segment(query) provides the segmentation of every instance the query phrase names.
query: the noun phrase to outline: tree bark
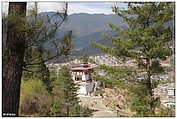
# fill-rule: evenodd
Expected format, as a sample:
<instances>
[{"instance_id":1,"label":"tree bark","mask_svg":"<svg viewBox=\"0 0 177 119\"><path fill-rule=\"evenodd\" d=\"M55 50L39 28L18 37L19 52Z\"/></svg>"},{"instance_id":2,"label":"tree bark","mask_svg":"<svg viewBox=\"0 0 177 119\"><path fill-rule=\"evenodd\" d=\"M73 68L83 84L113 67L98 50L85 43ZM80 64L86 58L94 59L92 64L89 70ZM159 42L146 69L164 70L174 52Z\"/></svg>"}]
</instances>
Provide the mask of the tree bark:
<instances>
[{"instance_id":1,"label":"tree bark","mask_svg":"<svg viewBox=\"0 0 177 119\"><path fill-rule=\"evenodd\" d=\"M3 79L2 84L3 82L2 90L3 94L2 101L2 112L3 112L2 116L18 116L19 105L20 99L20 88L22 73L23 60L24 56L25 46L25 32L23 32L22 24L23 25L25 24L26 8L27 3L25 2L10 2L9 5L8 18L7 41L6 39L5 53L3 57Z\"/></svg>"},{"instance_id":2,"label":"tree bark","mask_svg":"<svg viewBox=\"0 0 177 119\"><path fill-rule=\"evenodd\" d=\"M151 79L151 74L150 69L151 63L150 59L147 59L146 63L147 61L147 81L146 86L147 84L148 94L150 99L149 102L150 100L149 104L150 112L151 114L155 114L155 106L154 97L152 84Z\"/></svg>"}]
</instances>

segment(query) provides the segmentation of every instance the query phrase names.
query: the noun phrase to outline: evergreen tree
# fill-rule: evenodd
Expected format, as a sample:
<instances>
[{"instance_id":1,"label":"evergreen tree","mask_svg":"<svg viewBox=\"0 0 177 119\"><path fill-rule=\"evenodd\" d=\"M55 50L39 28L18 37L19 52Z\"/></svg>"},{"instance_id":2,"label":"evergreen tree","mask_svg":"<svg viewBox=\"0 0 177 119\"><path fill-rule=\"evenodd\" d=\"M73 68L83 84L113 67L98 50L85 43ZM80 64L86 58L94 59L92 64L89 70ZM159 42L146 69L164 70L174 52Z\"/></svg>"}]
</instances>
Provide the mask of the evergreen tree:
<instances>
[{"instance_id":1,"label":"evergreen tree","mask_svg":"<svg viewBox=\"0 0 177 119\"><path fill-rule=\"evenodd\" d=\"M53 83L54 88L53 89L52 93L53 95L53 99L50 114L50 116L71 117L87 117L92 115L92 110L79 104L79 98L77 97L78 85L77 83L76 85L72 79L71 74L69 70L66 66L62 67L61 68L59 71L59 74L54 78L56 78Z\"/></svg>"},{"instance_id":2,"label":"evergreen tree","mask_svg":"<svg viewBox=\"0 0 177 119\"><path fill-rule=\"evenodd\" d=\"M61 13L57 12L57 16L61 17L55 23L51 23L51 20L48 16L45 22L40 18L37 19L37 9L32 10L28 17L30 19L26 19L26 7L27 3L25 2L10 2L9 4L9 8L8 15L6 21L7 25L3 25L3 26L7 27L7 39L3 39L3 48L6 48L3 51L3 97L2 101L3 109L2 107L3 115L4 116L18 116L19 103L20 97L20 88L22 73L23 69L27 71L26 67L30 65L40 64L41 62L27 64L24 60L24 55L27 48L34 46L39 46L43 43L48 41L53 38L54 38L58 28L59 28L66 19L67 15L67 3L63 13ZM58 54L56 55L48 58L44 61L50 60L59 56L62 54ZM10 115L6 115L10 113L12 114Z\"/></svg>"},{"instance_id":3,"label":"evergreen tree","mask_svg":"<svg viewBox=\"0 0 177 119\"><path fill-rule=\"evenodd\" d=\"M3 57L3 71L2 90L2 108L3 116L18 116L19 103L20 97L20 88L22 73L23 61L25 46L25 41L24 43L25 38L25 34L22 29L19 29L19 27L23 26L25 23L26 11L26 7L27 3L25 2L17 2L19 3L14 2L10 2L9 5L9 9L8 13L9 15L7 21L8 19L7 32L7 37L5 45L6 45L4 50Z\"/></svg>"},{"instance_id":4,"label":"evergreen tree","mask_svg":"<svg viewBox=\"0 0 177 119\"><path fill-rule=\"evenodd\" d=\"M172 55L172 48L170 44L174 41L174 35L173 28L166 24L174 20L174 3L159 2L143 3L139 2L137 3L129 3L128 9L122 10L115 6L113 7L113 11L117 14L123 17L124 21L125 19L129 27L126 29L121 28L111 24L109 25L112 29L118 31L118 36L114 37L110 35L104 35L109 39L111 39L113 43L113 47L109 47L96 43L92 43L97 47L115 56L119 59L124 60L128 58L136 60L137 65L145 75L144 74L143 86L146 87L145 93L147 100L147 109L148 115L146 112L145 116L152 116L155 112L156 106L156 102L158 99L154 97L153 90L158 85L158 81L152 80L152 76L159 74L165 70L161 65L161 61L165 60Z\"/></svg>"},{"instance_id":5,"label":"evergreen tree","mask_svg":"<svg viewBox=\"0 0 177 119\"><path fill-rule=\"evenodd\" d=\"M77 91L78 89L77 84L75 84L71 77L71 75L69 69L66 67L61 67L61 68L57 77L57 80L55 80L53 85L54 85L53 93L54 95L54 103L52 108L50 109L52 110L51 112L53 116L72 116L72 111L76 104L77 106L79 101L79 100L77 96Z\"/></svg>"},{"instance_id":6,"label":"evergreen tree","mask_svg":"<svg viewBox=\"0 0 177 119\"><path fill-rule=\"evenodd\" d=\"M42 48L38 46L34 46L29 48L28 48L25 53L24 60L27 63L34 63L38 62L39 64L34 65L30 65L26 67L26 71L23 72L23 80L32 80L37 79L42 81L46 87L48 92L51 93L52 89L52 81L50 77L50 73L48 68L46 67L43 56L42 57L43 52Z\"/></svg>"}]
</instances>

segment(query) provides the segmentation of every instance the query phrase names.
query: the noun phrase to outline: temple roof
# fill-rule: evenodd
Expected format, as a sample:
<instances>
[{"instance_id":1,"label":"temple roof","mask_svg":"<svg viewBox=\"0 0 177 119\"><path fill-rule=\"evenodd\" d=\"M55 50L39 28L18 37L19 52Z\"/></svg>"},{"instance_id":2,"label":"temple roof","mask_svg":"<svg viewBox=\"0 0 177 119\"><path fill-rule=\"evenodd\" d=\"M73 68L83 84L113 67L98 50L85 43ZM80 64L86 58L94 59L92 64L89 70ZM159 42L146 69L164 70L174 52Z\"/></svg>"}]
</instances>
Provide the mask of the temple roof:
<instances>
[{"instance_id":1,"label":"temple roof","mask_svg":"<svg viewBox=\"0 0 177 119\"><path fill-rule=\"evenodd\" d=\"M88 70L93 69L97 67L96 65L86 64L83 64L79 65L71 66L70 70L72 71L81 70Z\"/></svg>"}]
</instances>

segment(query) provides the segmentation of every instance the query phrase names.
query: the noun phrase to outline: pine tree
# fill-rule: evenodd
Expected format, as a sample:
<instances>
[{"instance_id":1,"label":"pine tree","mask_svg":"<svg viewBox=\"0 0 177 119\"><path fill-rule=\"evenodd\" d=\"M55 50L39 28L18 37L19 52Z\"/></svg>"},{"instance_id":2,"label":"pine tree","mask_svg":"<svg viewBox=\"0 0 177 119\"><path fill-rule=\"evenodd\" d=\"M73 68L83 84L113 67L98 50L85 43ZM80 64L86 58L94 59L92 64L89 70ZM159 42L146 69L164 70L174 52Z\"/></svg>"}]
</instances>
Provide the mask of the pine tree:
<instances>
[{"instance_id":1,"label":"pine tree","mask_svg":"<svg viewBox=\"0 0 177 119\"><path fill-rule=\"evenodd\" d=\"M2 80L3 85L2 89L3 89L2 101L3 109L2 107L3 116L18 116L19 103L20 97L20 88L22 73L24 70L27 71L26 66L27 68L30 64L31 65L41 64L41 62L27 64L24 60L25 51L30 47L35 46L39 46L43 43L48 41L53 38L54 38L58 28L61 26L66 19L67 15L67 3L63 13L59 13L58 11L57 15L62 19L57 20L55 23L51 23L51 19L47 16L47 21L42 21L42 19L37 19L37 14L36 9L31 11L32 14L28 14L30 15L27 17L31 19L26 19L26 7L27 3L25 2L10 2L9 5L9 9L7 18L7 22L3 22L7 24L7 39L3 38L3 48L5 48L3 51L3 82ZM58 54L56 55L48 58L44 61L50 60L57 57L62 55L63 54Z\"/></svg>"},{"instance_id":2,"label":"pine tree","mask_svg":"<svg viewBox=\"0 0 177 119\"><path fill-rule=\"evenodd\" d=\"M79 100L77 96L77 89L78 91L77 83L76 85L72 79L69 69L66 67L61 67L61 70L60 68L59 73L57 77L57 80L55 80L53 85L54 85L53 93L55 97L55 101L53 106L52 109L53 110L52 112L53 114L51 115L60 116L73 116L70 114L73 107L78 104Z\"/></svg>"},{"instance_id":3,"label":"pine tree","mask_svg":"<svg viewBox=\"0 0 177 119\"><path fill-rule=\"evenodd\" d=\"M124 60L128 58L136 60L137 65L145 75L143 76L144 80L143 84L146 88L146 94L148 101L148 111L147 109L149 115L153 115L155 112L157 99L154 97L153 90L157 85L159 81L152 80L152 76L159 74L165 70L161 65L161 61L165 60L172 55L172 48L170 44L174 41L174 33L173 28L168 25L169 22L173 21L174 17L174 3L157 2L145 3L138 2L136 3L129 3L128 9L122 10L115 6L112 8L115 13L123 17L123 18L127 23L127 29L120 28L112 24L109 25L112 29L118 31L118 36L114 37L110 35L104 35L109 39L111 39L113 43L113 47L109 47L96 43L92 43L97 47L115 56L119 59Z\"/></svg>"},{"instance_id":4,"label":"pine tree","mask_svg":"<svg viewBox=\"0 0 177 119\"><path fill-rule=\"evenodd\" d=\"M26 80L41 80L44 84L46 87L48 92L51 93L52 89L52 81L50 77L50 73L48 67L46 67L43 56L42 57L43 52L42 48L39 46L35 46L37 47L31 47L27 49L25 53L24 60L27 63L33 63L38 62L40 64L34 65L28 65L30 66L26 67L26 71L23 72L23 79Z\"/></svg>"},{"instance_id":5,"label":"pine tree","mask_svg":"<svg viewBox=\"0 0 177 119\"><path fill-rule=\"evenodd\" d=\"M2 90L2 108L3 116L18 116L19 103L20 97L20 87L22 74L23 60L25 47L24 46L25 42L24 41L25 37L25 33L20 29L18 28L25 24L26 11L26 7L27 3L25 2L20 2L16 3L14 2L10 2L9 5L9 12L7 30L7 36L6 45L3 56L3 71Z\"/></svg>"}]
</instances>

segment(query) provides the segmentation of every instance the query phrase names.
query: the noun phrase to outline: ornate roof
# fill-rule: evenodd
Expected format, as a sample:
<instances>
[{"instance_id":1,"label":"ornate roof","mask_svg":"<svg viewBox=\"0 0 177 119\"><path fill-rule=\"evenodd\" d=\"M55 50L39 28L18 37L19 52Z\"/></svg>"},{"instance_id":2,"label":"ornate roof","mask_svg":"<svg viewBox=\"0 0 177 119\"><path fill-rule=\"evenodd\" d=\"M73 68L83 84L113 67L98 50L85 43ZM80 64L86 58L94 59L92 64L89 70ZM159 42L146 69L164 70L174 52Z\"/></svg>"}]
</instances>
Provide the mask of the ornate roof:
<instances>
[{"instance_id":1,"label":"ornate roof","mask_svg":"<svg viewBox=\"0 0 177 119\"><path fill-rule=\"evenodd\" d=\"M71 66L70 69L72 71L81 70L85 71L83 70L88 70L93 69L97 67L96 65L86 64L83 64L79 65Z\"/></svg>"}]
</instances>

